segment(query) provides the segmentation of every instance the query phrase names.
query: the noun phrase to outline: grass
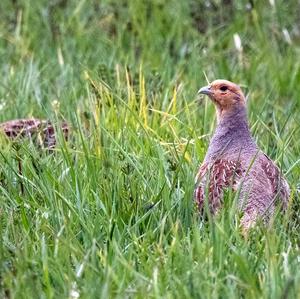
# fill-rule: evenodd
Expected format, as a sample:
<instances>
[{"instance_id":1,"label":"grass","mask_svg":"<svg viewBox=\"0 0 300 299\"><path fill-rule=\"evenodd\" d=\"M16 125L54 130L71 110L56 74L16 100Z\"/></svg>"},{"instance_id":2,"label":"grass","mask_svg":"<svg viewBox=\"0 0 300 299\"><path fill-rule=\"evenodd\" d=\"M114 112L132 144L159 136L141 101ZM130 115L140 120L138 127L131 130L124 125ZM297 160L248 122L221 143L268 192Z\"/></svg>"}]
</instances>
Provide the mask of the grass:
<instances>
[{"instance_id":1,"label":"grass","mask_svg":"<svg viewBox=\"0 0 300 299\"><path fill-rule=\"evenodd\" d=\"M0 297L5 298L271 298L300 298L299 168L300 48L299 6L297 1L184 1L112 1L73 0L41 1L3 0L0 4L0 110L0 120L32 116L50 119L57 123L66 118L72 125L72 140L67 144L61 138L56 152L51 156L39 152L28 142L17 147L2 141L0 160L1 189L0 212L1 245L0 252ZM203 157L215 125L214 109L209 101L196 102L196 91L206 83L205 73L209 80L224 78L240 83L249 97L249 119L253 133L260 147L281 166L291 186L292 198L288 215L276 217L274 226L268 230L258 227L245 239L240 235L239 218L228 196L225 209L215 221L200 221L192 199L194 176ZM18 177L17 156L22 159L23 175ZM26 190L20 194L20 181Z\"/></svg>"}]
</instances>

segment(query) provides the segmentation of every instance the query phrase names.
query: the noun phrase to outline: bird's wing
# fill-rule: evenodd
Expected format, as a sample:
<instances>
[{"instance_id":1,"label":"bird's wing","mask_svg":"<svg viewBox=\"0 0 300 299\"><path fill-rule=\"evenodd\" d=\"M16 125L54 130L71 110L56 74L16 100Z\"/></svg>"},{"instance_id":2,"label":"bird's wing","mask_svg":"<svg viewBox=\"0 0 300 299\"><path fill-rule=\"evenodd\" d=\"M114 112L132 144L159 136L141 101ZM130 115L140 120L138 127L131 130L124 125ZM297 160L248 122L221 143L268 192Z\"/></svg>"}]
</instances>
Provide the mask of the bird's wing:
<instances>
[{"instance_id":1,"label":"bird's wing","mask_svg":"<svg viewBox=\"0 0 300 299\"><path fill-rule=\"evenodd\" d=\"M51 149L55 147L57 138L53 124L50 121L31 118L32 119L21 119L11 120L0 124L0 131L3 131L6 136L11 139L15 140L21 137L26 137L32 140L33 139L37 141L39 145L43 145L46 148ZM65 139L68 140L69 128L67 123L63 122L60 126Z\"/></svg>"},{"instance_id":2,"label":"bird's wing","mask_svg":"<svg viewBox=\"0 0 300 299\"><path fill-rule=\"evenodd\" d=\"M42 120L36 119L18 119L14 120L11 120L0 124L0 129L5 133L7 137L12 138L16 138L20 136L24 136L30 135L31 132L39 130L43 122Z\"/></svg>"},{"instance_id":3,"label":"bird's wing","mask_svg":"<svg viewBox=\"0 0 300 299\"><path fill-rule=\"evenodd\" d=\"M203 163L198 172L196 179L196 186L194 194L197 203L200 210L204 208L205 195L208 194L208 202L211 212L214 213L218 210L221 204L223 196L223 192L225 188L231 187L235 191L237 190L242 176L245 171L242 166L239 160L233 160L219 159L211 164L207 163Z\"/></svg>"},{"instance_id":4,"label":"bird's wing","mask_svg":"<svg viewBox=\"0 0 300 299\"><path fill-rule=\"evenodd\" d=\"M267 223L274 213L276 204L280 198L283 209L286 208L289 200L289 187L287 182L281 174L280 170L269 157L262 153L261 153L253 164L246 178L243 183L242 190L242 199L246 199L246 201L242 203L243 216L241 220L241 224L245 232L257 222L257 219L261 219L265 223Z\"/></svg>"},{"instance_id":5,"label":"bird's wing","mask_svg":"<svg viewBox=\"0 0 300 299\"><path fill-rule=\"evenodd\" d=\"M268 156L264 154L264 158L262 164L262 168L268 179L270 183L274 196L274 197L279 196L282 201L283 207L286 208L287 206L290 194L290 190L289 186L287 182L283 176L280 170Z\"/></svg>"}]
</instances>

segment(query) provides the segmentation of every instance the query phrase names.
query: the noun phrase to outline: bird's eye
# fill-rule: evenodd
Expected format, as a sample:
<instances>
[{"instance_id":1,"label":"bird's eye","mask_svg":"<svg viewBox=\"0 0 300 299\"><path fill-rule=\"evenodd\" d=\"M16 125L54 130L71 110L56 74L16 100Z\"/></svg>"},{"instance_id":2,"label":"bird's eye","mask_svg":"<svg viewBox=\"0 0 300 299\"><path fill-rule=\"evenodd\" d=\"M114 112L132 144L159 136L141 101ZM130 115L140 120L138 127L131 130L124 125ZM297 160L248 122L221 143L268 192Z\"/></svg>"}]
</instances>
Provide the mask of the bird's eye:
<instances>
[{"instance_id":1,"label":"bird's eye","mask_svg":"<svg viewBox=\"0 0 300 299\"><path fill-rule=\"evenodd\" d=\"M229 88L228 87L224 85L225 86L221 86L220 89L221 91L225 91Z\"/></svg>"}]
</instances>

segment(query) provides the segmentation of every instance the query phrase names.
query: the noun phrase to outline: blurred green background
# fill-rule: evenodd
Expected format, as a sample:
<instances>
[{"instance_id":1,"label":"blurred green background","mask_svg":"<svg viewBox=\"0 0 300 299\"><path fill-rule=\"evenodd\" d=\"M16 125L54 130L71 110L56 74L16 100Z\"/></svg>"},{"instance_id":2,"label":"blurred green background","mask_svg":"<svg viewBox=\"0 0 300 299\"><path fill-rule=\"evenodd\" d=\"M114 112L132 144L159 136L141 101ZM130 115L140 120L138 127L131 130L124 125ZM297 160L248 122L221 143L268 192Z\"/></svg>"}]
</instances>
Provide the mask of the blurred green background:
<instances>
[{"instance_id":1,"label":"blurred green background","mask_svg":"<svg viewBox=\"0 0 300 299\"><path fill-rule=\"evenodd\" d=\"M63 118L72 125L72 138L68 144L61 140L54 156L39 152L27 141L19 149L2 141L0 164L1 175L0 218L1 227L0 260L0 294L2 298L266 298L299 298L300 291L299 250L299 171L300 43L300 1L195 1L132 0L128 1L56 0L1 0L0 8L0 120L29 117L47 118L59 123ZM246 240L239 234L239 218L228 196L224 210L215 221L200 221L193 202L194 176L203 157L215 125L214 109L210 101L197 99L197 90L206 83L206 76L209 81L222 77L240 84L248 97L249 117L252 132L260 147L281 166L291 185L292 199L289 214L278 219L270 231L259 227ZM17 159L23 162L23 176L17 174ZM25 194L20 193L20 182L25 186Z\"/></svg>"}]
</instances>

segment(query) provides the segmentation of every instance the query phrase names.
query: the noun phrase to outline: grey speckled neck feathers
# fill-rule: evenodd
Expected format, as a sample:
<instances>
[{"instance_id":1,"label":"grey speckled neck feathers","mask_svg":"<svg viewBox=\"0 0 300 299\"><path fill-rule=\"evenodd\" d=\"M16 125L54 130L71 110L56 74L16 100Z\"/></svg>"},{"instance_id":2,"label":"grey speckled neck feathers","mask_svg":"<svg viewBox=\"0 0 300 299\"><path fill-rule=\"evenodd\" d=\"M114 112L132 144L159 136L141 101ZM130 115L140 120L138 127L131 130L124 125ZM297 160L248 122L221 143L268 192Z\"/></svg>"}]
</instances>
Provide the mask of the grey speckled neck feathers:
<instances>
[{"instance_id":1,"label":"grey speckled neck feathers","mask_svg":"<svg viewBox=\"0 0 300 299\"><path fill-rule=\"evenodd\" d=\"M205 160L214 160L223 156L228 152L241 152L239 151L255 152L258 150L257 146L251 135L251 133L248 124L247 116L246 107L240 105L225 113L218 112L219 115L217 127L213 136L211 140Z\"/></svg>"}]
</instances>

